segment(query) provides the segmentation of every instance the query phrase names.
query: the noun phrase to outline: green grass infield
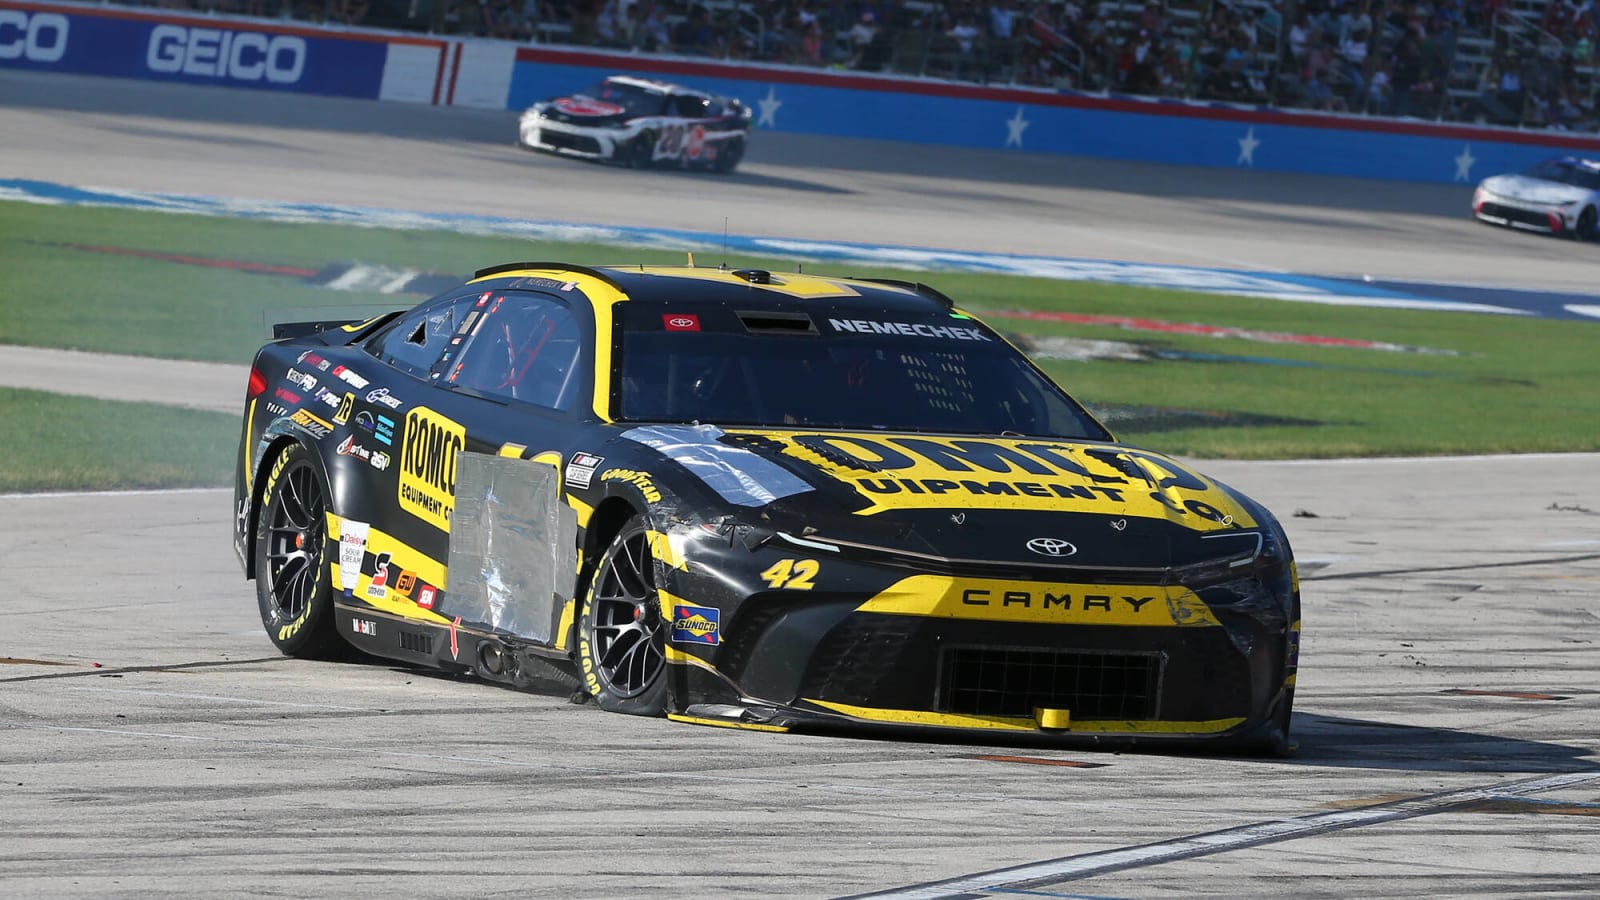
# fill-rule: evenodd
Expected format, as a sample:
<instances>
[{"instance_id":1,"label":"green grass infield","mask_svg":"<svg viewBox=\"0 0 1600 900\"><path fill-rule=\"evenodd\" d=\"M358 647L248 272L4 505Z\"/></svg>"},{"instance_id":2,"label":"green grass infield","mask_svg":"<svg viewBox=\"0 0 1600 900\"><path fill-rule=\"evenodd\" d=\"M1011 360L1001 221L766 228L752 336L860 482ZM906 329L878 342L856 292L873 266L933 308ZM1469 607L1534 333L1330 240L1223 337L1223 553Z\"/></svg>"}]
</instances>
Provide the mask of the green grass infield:
<instances>
[{"instance_id":1,"label":"green grass infield","mask_svg":"<svg viewBox=\"0 0 1600 900\"><path fill-rule=\"evenodd\" d=\"M1159 450L1202 458L1293 458L1600 450L1600 354L1593 352L1600 324L1481 314L1358 308L1019 277L812 264L807 271L925 280L1009 335L1075 396L1097 411L1121 438ZM0 343L246 364L272 323L334 312L351 316L413 305L418 297L331 290L310 275L349 262L461 276L487 265L527 259L582 263L684 263L685 253L338 225L288 224L167 213L0 202ZM107 404L15 391L5 393L3 449L9 450L0 490L226 483L237 434L227 417L129 404ZM1122 327L1108 316L1257 332L1257 338ZM1262 332L1377 343L1391 348L1264 340ZM793 260L737 258L729 264L794 271ZM1029 311L1100 318L1066 322L1018 316ZM158 437L173 430L201 437L180 446Z\"/></svg>"}]
</instances>

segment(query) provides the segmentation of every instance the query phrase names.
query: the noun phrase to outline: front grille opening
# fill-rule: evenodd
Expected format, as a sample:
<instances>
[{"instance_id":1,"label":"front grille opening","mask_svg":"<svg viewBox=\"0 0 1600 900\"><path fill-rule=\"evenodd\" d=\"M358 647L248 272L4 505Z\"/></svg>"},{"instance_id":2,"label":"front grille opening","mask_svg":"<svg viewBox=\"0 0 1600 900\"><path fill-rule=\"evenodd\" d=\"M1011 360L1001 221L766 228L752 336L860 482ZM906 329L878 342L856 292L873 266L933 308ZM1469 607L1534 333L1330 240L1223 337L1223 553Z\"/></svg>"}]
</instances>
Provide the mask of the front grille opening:
<instances>
[{"instance_id":1,"label":"front grille opening","mask_svg":"<svg viewBox=\"0 0 1600 900\"><path fill-rule=\"evenodd\" d=\"M1159 653L1117 653L1036 649L1003 649L951 647L942 654L939 702L941 711L957 714L1018 717L1033 717L1035 708L1068 709L1073 720L1148 720L1156 718L1162 658Z\"/></svg>"}]
</instances>

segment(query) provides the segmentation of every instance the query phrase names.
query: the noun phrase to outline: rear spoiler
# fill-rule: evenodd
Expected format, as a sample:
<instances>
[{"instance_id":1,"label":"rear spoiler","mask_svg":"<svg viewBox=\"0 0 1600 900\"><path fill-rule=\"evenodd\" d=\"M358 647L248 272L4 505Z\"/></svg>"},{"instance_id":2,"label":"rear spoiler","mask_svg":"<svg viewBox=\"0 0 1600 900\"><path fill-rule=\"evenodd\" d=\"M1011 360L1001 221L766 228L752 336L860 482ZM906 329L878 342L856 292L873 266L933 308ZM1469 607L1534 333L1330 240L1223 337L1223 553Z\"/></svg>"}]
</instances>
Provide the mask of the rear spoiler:
<instances>
[{"instance_id":1,"label":"rear spoiler","mask_svg":"<svg viewBox=\"0 0 1600 900\"><path fill-rule=\"evenodd\" d=\"M400 310L385 313L371 318L354 320L339 318L319 320L274 323L271 327L271 339L277 340L313 337L328 345L343 345L357 339L366 333L390 321L404 311Z\"/></svg>"}]
</instances>

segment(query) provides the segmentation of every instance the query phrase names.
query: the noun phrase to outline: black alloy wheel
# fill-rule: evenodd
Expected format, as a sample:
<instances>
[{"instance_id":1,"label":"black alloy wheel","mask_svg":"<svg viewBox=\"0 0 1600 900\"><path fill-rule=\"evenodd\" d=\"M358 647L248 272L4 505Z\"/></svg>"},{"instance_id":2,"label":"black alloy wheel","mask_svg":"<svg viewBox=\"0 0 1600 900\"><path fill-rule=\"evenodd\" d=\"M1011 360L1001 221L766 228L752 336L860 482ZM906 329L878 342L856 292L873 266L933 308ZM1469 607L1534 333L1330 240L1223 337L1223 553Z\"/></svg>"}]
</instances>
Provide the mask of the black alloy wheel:
<instances>
[{"instance_id":1,"label":"black alloy wheel","mask_svg":"<svg viewBox=\"0 0 1600 900\"><path fill-rule=\"evenodd\" d=\"M601 559L590 582L580 622L579 657L585 687L603 709L643 716L660 716L665 709L667 690L664 649L667 624L657 593L654 566L645 525L636 518L625 525Z\"/></svg>"},{"instance_id":2,"label":"black alloy wheel","mask_svg":"<svg viewBox=\"0 0 1600 900\"><path fill-rule=\"evenodd\" d=\"M256 575L259 611L268 636L284 654L297 657L326 658L339 655L346 645L335 629L329 567L326 562L328 490L317 459L298 443L284 452L270 468L256 534Z\"/></svg>"}]
</instances>

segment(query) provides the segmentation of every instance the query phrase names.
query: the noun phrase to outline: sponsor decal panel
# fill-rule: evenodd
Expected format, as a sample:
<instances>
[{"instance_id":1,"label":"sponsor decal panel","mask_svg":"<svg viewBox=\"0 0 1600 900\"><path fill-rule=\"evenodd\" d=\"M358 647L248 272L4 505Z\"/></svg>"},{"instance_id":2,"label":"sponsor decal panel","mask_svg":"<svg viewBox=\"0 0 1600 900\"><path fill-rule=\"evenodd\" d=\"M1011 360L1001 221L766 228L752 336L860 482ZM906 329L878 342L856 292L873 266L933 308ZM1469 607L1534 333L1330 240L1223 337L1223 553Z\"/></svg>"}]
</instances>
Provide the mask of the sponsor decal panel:
<instances>
[{"instance_id":1,"label":"sponsor decal panel","mask_svg":"<svg viewBox=\"0 0 1600 900\"><path fill-rule=\"evenodd\" d=\"M302 398L302 396L278 386L274 392L274 396L283 403L289 406L298 406Z\"/></svg>"},{"instance_id":2,"label":"sponsor decal panel","mask_svg":"<svg viewBox=\"0 0 1600 900\"><path fill-rule=\"evenodd\" d=\"M332 432L333 425L306 410L302 409L297 411L291 416L290 420L312 435L319 439L328 437Z\"/></svg>"},{"instance_id":3,"label":"sponsor decal panel","mask_svg":"<svg viewBox=\"0 0 1600 900\"><path fill-rule=\"evenodd\" d=\"M295 385L301 388L302 391L308 393L315 388L318 382L316 378L308 373L302 372L297 369L290 369L286 376L286 380Z\"/></svg>"},{"instance_id":4,"label":"sponsor decal panel","mask_svg":"<svg viewBox=\"0 0 1600 900\"><path fill-rule=\"evenodd\" d=\"M374 564L374 573L366 590L367 596L374 599L383 599L387 597L390 570L391 554L387 552L382 552L376 558Z\"/></svg>"},{"instance_id":5,"label":"sponsor decal panel","mask_svg":"<svg viewBox=\"0 0 1600 900\"><path fill-rule=\"evenodd\" d=\"M851 486L872 505L862 513L911 508L1070 509L1176 519L1197 530L1256 526L1246 511L1216 485L1173 461L1145 451L1045 440L785 433L763 432L763 439L784 442L784 452ZM1058 555L1071 555L1061 546Z\"/></svg>"},{"instance_id":6,"label":"sponsor decal panel","mask_svg":"<svg viewBox=\"0 0 1600 900\"><path fill-rule=\"evenodd\" d=\"M591 483L595 472L605 458L584 452L578 452L573 454L565 474L565 481L568 486L587 489Z\"/></svg>"},{"instance_id":7,"label":"sponsor decal panel","mask_svg":"<svg viewBox=\"0 0 1600 900\"><path fill-rule=\"evenodd\" d=\"M708 645L716 645L720 643L720 609L683 603L673 604L673 612L670 638L672 642Z\"/></svg>"},{"instance_id":8,"label":"sponsor decal panel","mask_svg":"<svg viewBox=\"0 0 1600 900\"><path fill-rule=\"evenodd\" d=\"M354 435L347 435L337 446L336 451L339 455L351 457L366 462L374 468L381 471L387 469L391 460L389 454L381 451L373 451L369 448L356 443Z\"/></svg>"},{"instance_id":9,"label":"sponsor decal panel","mask_svg":"<svg viewBox=\"0 0 1600 900\"><path fill-rule=\"evenodd\" d=\"M387 387L376 389L368 393L366 397L367 402L384 406L392 410L397 410L403 405L403 401L391 395Z\"/></svg>"},{"instance_id":10,"label":"sponsor decal panel","mask_svg":"<svg viewBox=\"0 0 1600 900\"><path fill-rule=\"evenodd\" d=\"M353 412L354 408L355 398L353 394L346 392L343 396L332 419L333 423L337 425L343 425L347 424Z\"/></svg>"},{"instance_id":11,"label":"sponsor decal panel","mask_svg":"<svg viewBox=\"0 0 1600 900\"><path fill-rule=\"evenodd\" d=\"M364 389L369 386L369 381L343 365L339 365L332 370L333 375L358 390Z\"/></svg>"},{"instance_id":12,"label":"sponsor decal panel","mask_svg":"<svg viewBox=\"0 0 1600 900\"><path fill-rule=\"evenodd\" d=\"M363 619L358 617L352 617L352 628L356 633L369 636L377 636L377 623L372 620Z\"/></svg>"},{"instance_id":13,"label":"sponsor decal panel","mask_svg":"<svg viewBox=\"0 0 1600 900\"><path fill-rule=\"evenodd\" d=\"M341 587L345 592L353 591L358 583L365 552L370 527L369 523L346 519L341 521L340 544L340 577Z\"/></svg>"},{"instance_id":14,"label":"sponsor decal panel","mask_svg":"<svg viewBox=\"0 0 1600 900\"><path fill-rule=\"evenodd\" d=\"M883 334L968 341L992 342L992 338L978 328L971 327L931 325L923 323L889 322L868 320L843 320L830 318L828 322L835 331L863 334Z\"/></svg>"},{"instance_id":15,"label":"sponsor decal panel","mask_svg":"<svg viewBox=\"0 0 1600 900\"><path fill-rule=\"evenodd\" d=\"M433 609L436 602L437 590L433 585L424 584L417 589L416 604L423 609Z\"/></svg>"},{"instance_id":16,"label":"sponsor decal panel","mask_svg":"<svg viewBox=\"0 0 1600 900\"><path fill-rule=\"evenodd\" d=\"M315 397L320 401L330 408L338 411L342 405L342 398L337 394L324 388L319 387L316 391Z\"/></svg>"},{"instance_id":17,"label":"sponsor decal panel","mask_svg":"<svg viewBox=\"0 0 1600 900\"><path fill-rule=\"evenodd\" d=\"M465 447L466 432L463 426L426 407L417 407L407 411L402 439L398 492L399 505L412 515L448 533L454 504L457 456Z\"/></svg>"}]
</instances>

